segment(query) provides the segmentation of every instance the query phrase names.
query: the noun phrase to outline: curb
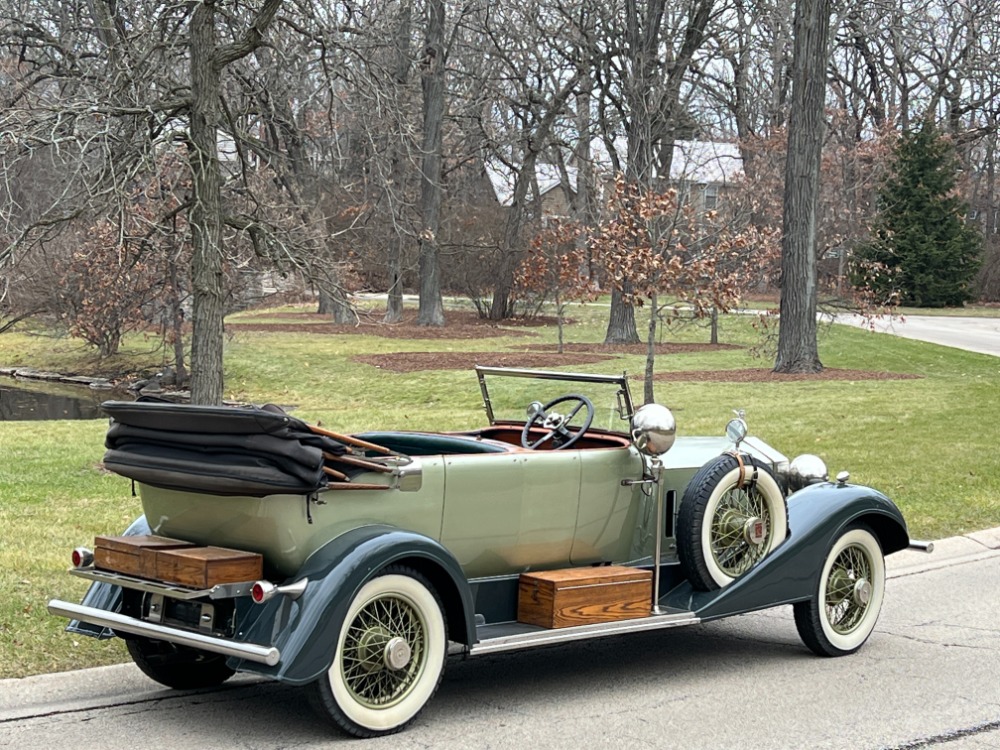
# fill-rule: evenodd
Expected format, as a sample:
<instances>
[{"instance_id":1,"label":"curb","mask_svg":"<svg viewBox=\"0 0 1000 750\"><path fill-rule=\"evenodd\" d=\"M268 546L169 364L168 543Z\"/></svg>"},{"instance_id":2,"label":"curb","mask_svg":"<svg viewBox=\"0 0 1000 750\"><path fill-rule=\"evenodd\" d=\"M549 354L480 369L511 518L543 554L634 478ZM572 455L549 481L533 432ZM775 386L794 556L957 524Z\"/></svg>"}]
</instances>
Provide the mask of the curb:
<instances>
[{"instance_id":1,"label":"curb","mask_svg":"<svg viewBox=\"0 0 1000 750\"><path fill-rule=\"evenodd\" d=\"M1000 527L989 529L952 537L934 542L934 551L930 554L916 550L905 550L886 557L887 578L902 577L988 558L1000 554Z\"/></svg>"}]
</instances>

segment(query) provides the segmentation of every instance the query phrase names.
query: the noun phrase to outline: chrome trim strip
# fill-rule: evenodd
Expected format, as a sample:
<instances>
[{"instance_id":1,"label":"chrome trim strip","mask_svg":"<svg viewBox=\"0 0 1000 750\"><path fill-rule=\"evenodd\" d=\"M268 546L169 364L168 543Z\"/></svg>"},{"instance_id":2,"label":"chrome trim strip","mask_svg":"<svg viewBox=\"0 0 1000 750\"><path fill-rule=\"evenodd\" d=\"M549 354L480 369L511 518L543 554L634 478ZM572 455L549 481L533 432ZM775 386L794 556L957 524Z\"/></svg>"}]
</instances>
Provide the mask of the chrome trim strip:
<instances>
[{"instance_id":1,"label":"chrome trim strip","mask_svg":"<svg viewBox=\"0 0 1000 750\"><path fill-rule=\"evenodd\" d=\"M72 575L96 582L105 583L143 592L167 596L174 599L187 600L200 598L221 599L248 596L255 581L225 584L220 584L208 589L194 589L132 577L124 574L98 570L92 568L71 568L68 572Z\"/></svg>"},{"instance_id":2,"label":"chrome trim strip","mask_svg":"<svg viewBox=\"0 0 1000 750\"><path fill-rule=\"evenodd\" d=\"M691 612L674 612L669 614L653 615L645 618L554 629L540 628L531 632L485 639L471 646L467 652L469 656L485 655L509 651L627 633L676 627L698 623L702 621Z\"/></svg>"},{"instance_id":3,"label":"chrome trim strip","mask_svg":"<svg viewBox=\"0 0 1000 750\"><path fill-rule=\"evenodd\" d=\"M624 375L608 375L553 371L487 366L475 365L477 373L510 377L514 377L599 383L614 384L622 386L627 385L627 380Z\"/></svg>"},{"instance_id":4,"label":"chrome trim strip","mask_svg":"<svg viewBox=\"0 0 1000 750\"><path fill-rule=\"evenodd\" d=\"M85 622L127 633L165 641L180 645L273 666L280 662L280 652L278 648L238 642L194 632L190 632L143 621L117 613L57 600L49 600L48 611L52 615Z\"/></svg>"}]
</instances>

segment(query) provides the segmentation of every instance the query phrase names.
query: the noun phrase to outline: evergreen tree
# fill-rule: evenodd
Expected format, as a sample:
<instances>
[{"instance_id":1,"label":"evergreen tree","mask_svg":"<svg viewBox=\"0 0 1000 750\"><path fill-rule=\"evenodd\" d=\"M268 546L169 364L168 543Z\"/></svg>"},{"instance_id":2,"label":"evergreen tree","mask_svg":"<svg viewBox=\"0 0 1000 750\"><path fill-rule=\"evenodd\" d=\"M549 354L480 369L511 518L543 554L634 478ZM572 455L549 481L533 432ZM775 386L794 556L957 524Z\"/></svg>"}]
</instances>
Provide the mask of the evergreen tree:
<instances>
[{"instance_id":1,"label":"evergreen tree","mask_svg":"<svg viewBox=\"0 0 1000 750\"><path fill-rule=\"evenodd\" d=\"M855 251L854 282L866 285L884 302L897 295L901 304L922 307L959 306L971 298L970 288L980 265L981 239L979 232L964 220L968 209L954 193L958 160L951 145L930 122L925 122L919 130L902 135L894 150L892 170L880 190L871 241Z\"/></svg>"}]
</instances>

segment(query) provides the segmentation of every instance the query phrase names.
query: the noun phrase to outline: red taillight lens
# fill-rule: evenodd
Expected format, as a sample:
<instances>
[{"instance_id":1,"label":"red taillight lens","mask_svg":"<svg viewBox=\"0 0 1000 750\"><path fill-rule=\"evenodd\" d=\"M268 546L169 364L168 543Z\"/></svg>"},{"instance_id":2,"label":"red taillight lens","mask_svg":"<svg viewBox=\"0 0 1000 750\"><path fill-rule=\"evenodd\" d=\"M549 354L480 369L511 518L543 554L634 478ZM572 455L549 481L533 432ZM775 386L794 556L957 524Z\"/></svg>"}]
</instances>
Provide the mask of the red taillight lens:
<instances>
[{"instance_id":1,"label":"red taillight lens","mask_svg":"<svg viewBox=\"0 0 1000 750\"><path fill-rule=\"evenodd\" d=\"M266 600L267 596L265 587L262 582L255 582L251 588L250 593L251 597L255 603L260 604Z\"/></svg>"},{"instance_id":2,"label":"red taillight lens","mask_svg":"<svg viewBox=\"0 0 1000 750\"><path fill-rule=\"evenodd\" d=\"M77 568L88 567L93 563L93 554L89 549L82 547L78 547L71 552L71 560L73 567Z\"/></svg>"}]
</instances>

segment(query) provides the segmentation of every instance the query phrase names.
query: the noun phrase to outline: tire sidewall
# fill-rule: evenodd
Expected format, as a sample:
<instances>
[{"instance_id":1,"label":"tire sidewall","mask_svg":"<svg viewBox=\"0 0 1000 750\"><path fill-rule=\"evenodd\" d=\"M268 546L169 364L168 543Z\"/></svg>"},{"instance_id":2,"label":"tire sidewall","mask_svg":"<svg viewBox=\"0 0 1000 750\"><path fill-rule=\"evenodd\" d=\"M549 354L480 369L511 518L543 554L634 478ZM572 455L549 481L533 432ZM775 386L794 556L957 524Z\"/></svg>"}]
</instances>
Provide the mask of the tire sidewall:
<instances>
[{"instance_id":1,"label":"tire sidewall","mask_svg":"<svg viewBox=\"0 0 1000 750\"><path fill-rule=\"evenodd\" d=\"M879 615L885 592L885 564L881 546L872 533L864 528L853 528L840 535L833 544L826 558L819 581L816 603L818 617L823 636L832 649L844 654L851 653L861 647L873 631ZM836 632L829 620L826 607L826 594L831 570L841 552L853 545L862 547L872 567L872 594L861 622L850 633L844 634Z\"/></svg>"},{"instance_id":2,"label":"tire sidewall","mask_svg":"<svg viewBox=\"0 0 1000 750\"><path fill-rule=\"evenodd\" d=\"M723 496L735 487L740 479L741 468L737 464L717 482L705 506L705 512L700 521L699 540L702 555L708 573L717 586L724 587L736 579L727 573L716 561L712 549L712 523ZM783 494L774 477L762 466L754 462L751 468L749 460L743 470L745 475L756 468L757 473L756 486L767 505L771 518L770 538L761 554L761 559L785 540L787 533L787 514Z\"/></svg>"},{"instance_id":3,"label":"tire sidewall","mask_svg":"<svg viewBox=\"0 0 1000 750\"><path fill-rule=\"evenodd\" d=\"M443 670L446 654L446 629L440 605L435 594L420 581L409 575L391 573L369 580L358 592L352 601L339 633L333 663L323 679L327 680L332 698L347 720L373 733L391 732L414 718L436 691ZM376 709L363 705L356 700L347 685L344 677L342 656L349 628L359 612L373 600L387 594L403 599L416 609L425 629L426 652L423 665L416 681L400 699L390 706Z\"/></svg>"}]
</instances>

